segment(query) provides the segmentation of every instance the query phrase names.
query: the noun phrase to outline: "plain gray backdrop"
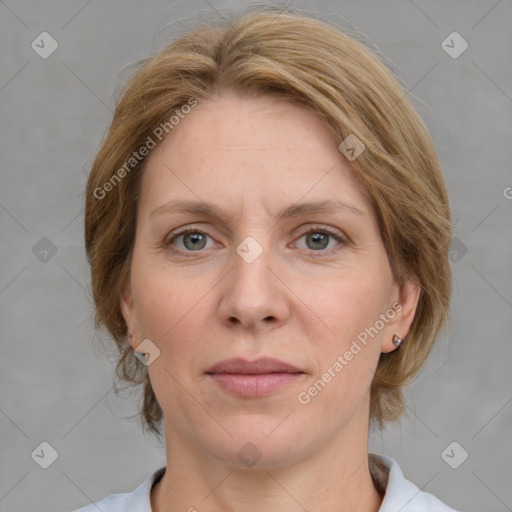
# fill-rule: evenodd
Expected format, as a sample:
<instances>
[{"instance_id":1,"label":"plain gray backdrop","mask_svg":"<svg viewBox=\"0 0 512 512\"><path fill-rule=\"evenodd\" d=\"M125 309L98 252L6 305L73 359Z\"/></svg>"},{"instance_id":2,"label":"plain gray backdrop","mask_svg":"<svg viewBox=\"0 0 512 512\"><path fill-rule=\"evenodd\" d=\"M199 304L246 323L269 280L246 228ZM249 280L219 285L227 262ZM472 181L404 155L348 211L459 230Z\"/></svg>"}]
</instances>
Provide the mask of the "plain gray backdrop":
<instances>
[{"instance_id":1,"label":"plain gray backdrop","mask_svg":"<svg viewBox=\"0 0 512 512\"><path fill-rule=\"evenodd\" d=\"M2 54L0 66L1 172L0 207L1 243L0 290L1 334L0 375L0 511L37 512L74 509L113 492L131 491L151 472L165 464L163 448L153 437L144 436L137 420L126 419L137 411L137 396L113 394L113 351L109 351L106 333L94 333L88 269L83 244L83 190L94 155L111 119L116 92L127 75L126 66L159 50L202 13L244 8L243 1L197 0L192 1L0 0L0 39ZM397 71L435 140L451 195L455 232L451 254L454 276L452 318L417 381L408 390L408 417L383 433L370 436L370 449L396 458L409 479L457 509L498 512L512 510L512 376L512 322L511 235L512 193L512 2L508 0L410 0L317 0L290 2L295 6L315 12L320 18L363 32L375 43ZM48 32L59 46L49 57L52 41L41 32ZM45 470L42 454L56 460Z\"/></svg>"}]
</instances>

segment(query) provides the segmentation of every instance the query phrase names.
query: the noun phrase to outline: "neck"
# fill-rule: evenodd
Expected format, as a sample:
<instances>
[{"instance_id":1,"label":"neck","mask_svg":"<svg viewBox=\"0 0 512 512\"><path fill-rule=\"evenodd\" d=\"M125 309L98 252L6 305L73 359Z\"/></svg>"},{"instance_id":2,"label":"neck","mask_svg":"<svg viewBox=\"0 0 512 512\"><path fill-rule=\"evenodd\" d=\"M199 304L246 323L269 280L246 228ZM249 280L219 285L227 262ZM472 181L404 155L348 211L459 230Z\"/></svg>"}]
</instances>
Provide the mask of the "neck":
<instances>
[{"instance_id":1,"label":"neck","mask_svg":"<svg viewBox=\"0 0 512 512\"><path fill-rule=\"evenodd\" d=\"M165 474L151 493L152 512L174 512L186 510L192 512L223 512L233 510L243 510L247 512L270 512L276 510L282 512L313 511L317 510L343 512L358 510L366 512L378 512L382 499L374 484L368 469L367 432L364 442L354 443L354 437L337 435L332 442L293 463L262 469L241 469L203 452L199 453L183 439L178 440L173 432L170 440L167 434L167 468ZM358 425L364 429L365 424Z\"/></svg>"}]
</instances>

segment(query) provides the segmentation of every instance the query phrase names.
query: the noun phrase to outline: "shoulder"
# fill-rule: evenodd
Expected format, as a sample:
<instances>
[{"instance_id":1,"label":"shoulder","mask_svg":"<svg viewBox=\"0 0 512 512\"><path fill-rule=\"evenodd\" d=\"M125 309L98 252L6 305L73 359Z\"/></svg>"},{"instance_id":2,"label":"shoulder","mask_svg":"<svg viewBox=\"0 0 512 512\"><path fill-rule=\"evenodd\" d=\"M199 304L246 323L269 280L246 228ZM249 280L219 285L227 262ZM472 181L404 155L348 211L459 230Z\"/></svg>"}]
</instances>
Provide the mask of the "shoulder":
<instances>
[{"instance_id":1,"label":"shoulder","mask_svg":"<svg viewBox=\"0 0 512 512\"><path fill-rule=\"evenodd\" d=\"M165 471L165 467L156 471L146 478L134 491L127 493L113 494L106 497L99 501L75 510L72 512L98 512L99 509L103 512L132 512L135 510L138 512L151 512L150 493L152 487L163 475Z\"/></svg>"},{"instance_id":2,"label":"shoulder","mask_svg":"<svg viewBox=\"0 0 512 512\"><path fill-rule=\"evenodd\" d=\"M376 485L382 487L385 493L379 512L395 512L399 510L402 512L457 512L445 504L431 494L421 490L414 484L405 478L397 462L389 457L370 453L369 457L370 469Z\"/></svg>"}]
</instances>

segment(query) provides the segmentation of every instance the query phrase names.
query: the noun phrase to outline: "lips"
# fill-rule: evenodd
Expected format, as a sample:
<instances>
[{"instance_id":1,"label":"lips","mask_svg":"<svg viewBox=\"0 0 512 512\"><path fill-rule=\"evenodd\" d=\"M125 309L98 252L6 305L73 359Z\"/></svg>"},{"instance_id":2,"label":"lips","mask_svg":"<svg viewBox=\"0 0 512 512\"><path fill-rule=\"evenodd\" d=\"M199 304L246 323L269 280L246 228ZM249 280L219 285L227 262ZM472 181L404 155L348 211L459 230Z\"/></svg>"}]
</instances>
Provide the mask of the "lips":
<instances>
[{"instance_id":1,"label":"lips","mask_svg":"<svg viewBox=\"0 0 512 512\"><path fill-rule=\"evenodd\" d=\"M258 375L276 373L304 373L302 370L290 364L274 358L263 357L252 361L248 361L242 358L235 358L222 361L216 364L206 371L207 374L228 374L251 375Z\"/></svg>"},{"instance_id":2,"label":"lips","mask_svg":"<svg viewBox=\"0 0 512 512\"><path fill-rule=\"evenodd\" d=\"M230 394L247 399L262 398L278 392L291 385L303 380L306 376L305 372L294 366L274 358L263 357L253 361L248 361L242 358L229 359L216 364L206 372L206 376L224 391Z\"/></svg>"}]
</instances>

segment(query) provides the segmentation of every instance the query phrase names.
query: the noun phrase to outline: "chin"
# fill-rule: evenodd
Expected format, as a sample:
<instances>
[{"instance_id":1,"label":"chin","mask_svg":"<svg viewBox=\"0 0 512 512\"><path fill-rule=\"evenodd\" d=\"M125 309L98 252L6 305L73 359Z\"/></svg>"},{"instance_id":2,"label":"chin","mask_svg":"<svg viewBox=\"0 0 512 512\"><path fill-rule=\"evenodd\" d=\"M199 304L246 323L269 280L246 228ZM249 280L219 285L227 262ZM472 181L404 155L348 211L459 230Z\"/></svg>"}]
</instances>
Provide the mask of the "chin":
<instances>
[{"instance_id":1,"label":"chin","mask_svg":"<svg viewBox=\"0 0 512 512\"><path fill-rule=\"evenodd\" d=\"M239 469L247 469L262 470L283 467L301 456L298 450L303 451L305 447L304 432L291 428L282 417L263 417L252 415L237 416L234 421L222 423L229 434L215 436L207 435L203 438L207 451L219 459Z\"/></svg>"}]
</instances>

